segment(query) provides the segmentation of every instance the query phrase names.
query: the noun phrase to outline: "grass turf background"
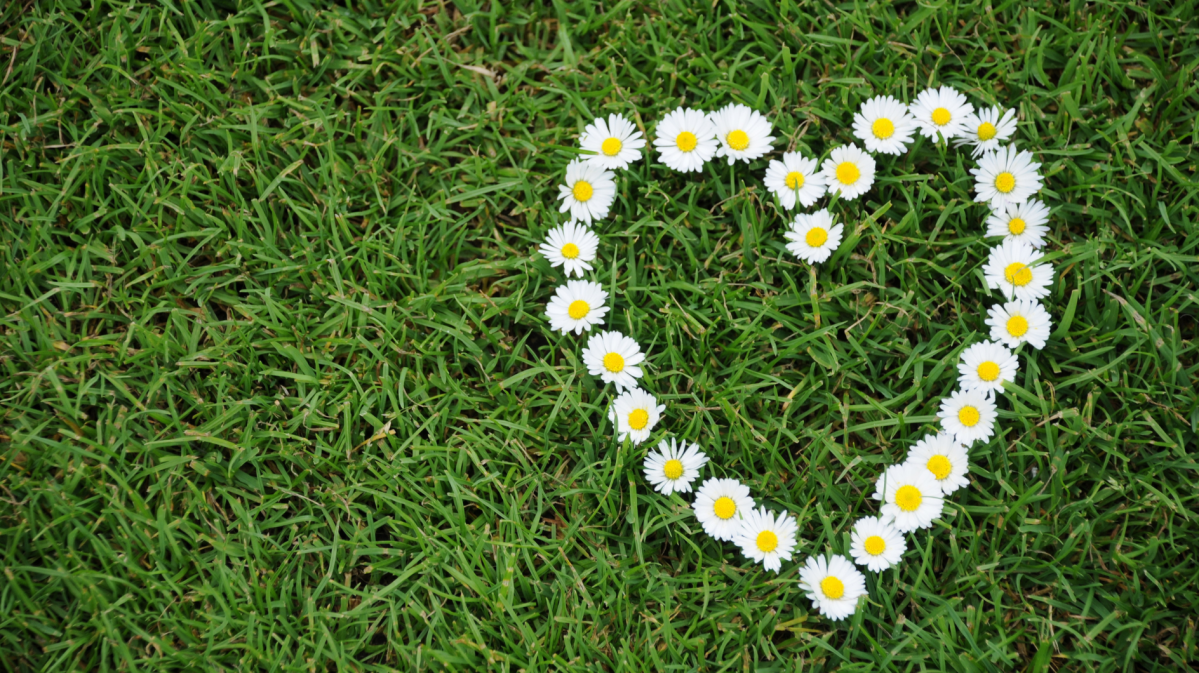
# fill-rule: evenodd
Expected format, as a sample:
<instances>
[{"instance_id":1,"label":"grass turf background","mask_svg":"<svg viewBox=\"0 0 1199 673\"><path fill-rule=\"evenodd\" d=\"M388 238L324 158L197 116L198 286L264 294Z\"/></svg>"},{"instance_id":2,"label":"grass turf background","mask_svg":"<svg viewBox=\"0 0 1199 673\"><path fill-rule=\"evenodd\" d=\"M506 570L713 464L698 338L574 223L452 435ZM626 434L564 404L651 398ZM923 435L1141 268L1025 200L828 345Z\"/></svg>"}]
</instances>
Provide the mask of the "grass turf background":
<instances>
[{"instance_id":1,"label":"grass turf background","mask_svg":"<svg viewBox=\"0 0 1199 673\"><path fill-rule=\"evenodd\" d=\"M1199 231L1195 198L1197 29L1193 3L866 3L794 2L475 4L253 2L46 2L8 3L0 27L0 403L0 659L8 670L546 670L919 670L1177 670L1197 660L1196 332ZM736 100L765 112L776 127L777 147L819 154L850 140L852 112L875 93L907 99L936 82L960 87L976 105L1003 104L1019 111L1017 142L1041 160L1058 278L1047 301L1057 328L1046 350L1022 353L1019 380L1002 402L998 437L972 448L972 480L932 531L913 535L902 567L869 577L870 600L841 624L818 618L795 584L804 555L846 549L852 520L877 510L869 495L878 473L932 427L938 398L954 387L957 352L985 335L983 206L972 204L969 154L924 142L903 158L880 157L878 184L862 201L835 206L850 234L832 260L814 271L783 252L783 215L760 185L767 159L684 178L647 159L620 174L614 214L602 222L597 279L615 293L608 325L634 335L651 354L646 386L669 405L660 431L699 441L713 459L706 473L744 478L761 501L799 517L803 548L777 577L703 535L682 498L654 495L638 473L645 447L616 447L602 410L609 396L580 365L581 338L549 334L542 309L562 276L533 252L556 215L556 186L585 123L609 111L628 115L644 130L678 104L710 109Z\"/></svg>"}]
</instances>

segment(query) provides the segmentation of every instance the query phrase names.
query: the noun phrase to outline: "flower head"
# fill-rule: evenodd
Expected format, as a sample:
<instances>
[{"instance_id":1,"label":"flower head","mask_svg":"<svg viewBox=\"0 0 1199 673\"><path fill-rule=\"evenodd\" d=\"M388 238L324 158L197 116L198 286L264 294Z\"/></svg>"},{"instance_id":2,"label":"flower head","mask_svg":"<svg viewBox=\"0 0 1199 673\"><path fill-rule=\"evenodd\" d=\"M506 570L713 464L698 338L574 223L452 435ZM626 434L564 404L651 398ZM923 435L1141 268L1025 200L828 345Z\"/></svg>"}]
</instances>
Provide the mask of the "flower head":
<instances>
[{"instance_id":1,"label":"flower head","mask_svg":"<svg viewBox=\"0 0 1199 673\"><path fill-rule=\"evenodd\" d=\"M714 538L724 541L732 541L739 530L742 517L752 509L755 504L748 487L733 479L708 478L696 492L693 508L697 518L706 532Z\"/></svg>"},{"instance_id":2,"label":"flower head","mask_svg":"<svg viewBox=\"0 0 1199 673\"><path fill-rule=\"evenodd\" d=\"M658 492L668 496L675 492L687 493L691 491L691 483L699 476L699 471L708 461L708 457L693 443L689 445L671 438L668 443L666 439L661 440L656 451L650 451L646 456L643 467L646 478Z\"/></svg>"},{"instance_id":3,"label":"flower head","mask_svg":"<svg viewBox=\"0 0 1199 673\"><path fill-rule=\"evenodd\" d=\"M879 96L870 99L863 103L859 112L855 114L853 122L854 135L861 140L867 151L896 155L901 154L907 150L907 144L911 143L917 127L914 119L909 115L907 107L891 96Z\"/></svg>"},{"instance_id":4,"label":"flower head","mask_svg":"<svg viewBox=\"0 0 1199 673\"><path fill-rule=\"evenodd\" d=\"M701 171L705 163L714 156L718 148L715 129L707 114L700 111L680 107L666 115L658 124L655 131L654 145L659 153L659 160L670 168L682 172Z\"/></svg>"},{"instance_id":5,"label":"flower head","mask_svg":"<svg viewBox=\"0 0 1199 673\"><path fill-rule=\"evenodd\" d=\"M796 542L797 526L793 517L786 513L781 513L776 516L764 507L745 511L733 540L741 549L743 554L754 561L762 563L766 570L779 572L782 560L790 560Z\"/></svg>"},{"instance_id":6,"label":"flower head","mask_svg":"<svg viewBox=\"0 0 1199 673\"><path fill-rule=\"evenodd\" d=\"M550 263L552 267L563 266L566 276L576 275L582 276L584 270L592 270L590 262L595 259L599 240L597 236L584 225L570 222L550 230L545 243L540 246L540 252Z\"/></svg>"},{"instance_id":7,"label":"flower head","mask_svg":"<svg viewBox=\"0 0 1199 673\"><path fill-rule=\"evenodd\" d=\"M647 440L666 407L658 404L654 396L640 389L632 389L620 394L612 403L609 409L609 416L616 428L617 440L623 442L627 437L635 446Z\"/></svg>"},{"instance_id":8,"label":"flower head","mask_svg":"<svg viewBox=\"0 0 1199 673\"><path fill-rule=\"evenodd\" d=\"M595 325L602 324L608 309L606 303L608 295L598 283L580 280L570 280L557 288L547 307L546 314L552 330L564 333L574 330L575 334L580 334Z\"/></svg>"},{"instance_id":9,"label":"flower head","mask_svg":"<svg viewBox=\"0 0 1199 673\"><path fill-rule=\"evenodd\" d=\"M716 157L727 157L729 166L739 160L747 163L760 157L769 152L774 139L770 122L758 112L746 106L738 104L730 104L717 111L710 113L709 118L715 129L719 147L716 152Z\"/></svg>"},{"instance_id":10,"label":"flower head","mask_svg":"<svg viewBox=\"0 0 1199 673\"><path fill-rule=\"evenodd\" d=\"M783 155L781 160L772 160L767 168L764 183L768 190L777 196L782 207L788 210L794 209L797 203L809 208L825 193L826 185L825 177L817 168L816 159L805 158L798 153L790 152Z\"/></svg>"},{"instance_id":11,"label":"flower head","mask_svg":"<svg viewBox=\"0 0 1199 673\"><path fill-rule=\"evenodd\" d=\"M799 586L803 589L821 614L835 621L843 619L855 612L859 597L867 594L864 577L850 561L842 556L827 557L809 557L800 572Z\"/></svg>"},{"instance_id":12,"label":"flower head","mask_svg":"<svg viewBox=\"0 0 1199 673\"><path fill-rule=\"evenodd\" d=\"M646 144L642 135L633 124L620 115L610 114L607 121L601 118L586 126L580 140L580 145L583 149L595 153L587 157L587 161L607 170L623 169L641 157L641 150Z\"/></svg>"}]
</instances>

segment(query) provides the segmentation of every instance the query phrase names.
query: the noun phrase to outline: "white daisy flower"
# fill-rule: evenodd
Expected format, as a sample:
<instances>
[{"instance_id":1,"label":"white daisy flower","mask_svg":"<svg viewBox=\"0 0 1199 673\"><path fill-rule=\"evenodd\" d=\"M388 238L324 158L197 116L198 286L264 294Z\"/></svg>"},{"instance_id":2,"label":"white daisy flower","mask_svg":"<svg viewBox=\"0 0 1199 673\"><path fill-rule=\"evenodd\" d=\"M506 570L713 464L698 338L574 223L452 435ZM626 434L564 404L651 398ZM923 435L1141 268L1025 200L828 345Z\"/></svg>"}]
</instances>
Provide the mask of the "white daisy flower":
<instances>
[{"instance_id":1,"label":"white daisy flower","mask_svg":"<svg viewBox=\"0 0 1199 673\"><path fill-rule=\"evenodd\" d=\"M977 440L987 441L993 434L997 412L995 403L982 392L957 390L950 397L943 399L938 416L945 432L950 434L959 442L967 446Z\"/></svg>"},{"instance_id":2,"label":"white daisy flower","mask_svg":"<svg viewBox=\"0 0 1199 673\"><path fill-rule=\"evenodd\" d=\"M836 621L846 618L855 612L859 598L867 593L864 577L850 561L842 556L835 555L830 557L809 557L800 572L799 586L805 591L815 607L827 618Z\"/></svg>"},{"instance_id":3,"label":"white daisy flower","mask_svg":"<svg viewBox=\"0 0 1199 673\"><path fill-rule=\"evenodd\" d=\"M971 345L961 353L961 362L958 366L959 376L959 384L963 390L976 390L984 393L991 397L996 393L1003 393L1003 383L1014 379L1019 367L1018 357L1005 346L999 343L987 341Z\"/></svg>"},{"instance_id":4,"label":"white daisy flower","mask_svg":"<svg viewBox=\"0 0 1199 673\"><path fill-rule=\"evenodd\" d=\"M583 159L575 159L567 165L565 184L560 186L558 199L563 201L559 211L564 213L569 211L571 220L589 223L606 217L615 198L616 190L613 173L596 164Z\"/></svg>"},{"instance_id":5,"label":"white daisy flower","mask_svg":"<svg viewBox=\"0 0 1199 673\"><path fill-rule=\"evenodd\" d=\"M696 491L693 509L705 532L718 540L732 541L739 530L742 517L753 509L755 504L748 487L733 479L708 478Z\"/></svg>"},{"instance_id":6,"label":"white daisy flower","mask_svg":"<svg viewBox=\"0 0 1199 673\"><path fill-rule=\"evenodd\" d=\"M940 517L943 509L944 501L940 486L932 474L922 466L914 466L905 464L886 470L880 478L880 483L876 486L883 493L881 512L882 518L890 520L898 531L907 532L931 526L932 521Z\"/></svg>"},{"instance_id":7,"label":"white daisy flower","mask_svg":"<svg viewBox=\"0 0 1199 673\"><path fill-rule=\"evenodd\" d=\"M708 457L700 451L698 445L693 443L689 445L671 438L668 443L664 438L659 444L656 451L648 452L643 467L646 478L658 492L668 496L676 492L685 493L691 491L691 482L698 478L699 471L708 461Z\"/></svg>"},{"instance_id":8,"label":"white daisy flower","mask_svg":"<svg viewBox=\"0 0 1199 673\"><path fill-rule=\"evenodd\" d=\"M784 237L791 242L786 244L787 250L801 259L812 264L825 262L842 242L843 225L833 223L833 217L826 208L810 214L798 213Z\"/></svg>"},{"instance_id":9,"label":"white daisy flower","mask_svg":"<svg viewBox=\"0 0 1199 673\"><path fill-rule=\"evenodd\" d=\"M955 147L966 145L973 145L972 156L976 157L985 152L997 150L1000 144L1008 140L1015 132L1017 123L1015 110L1009 109L1002 112L997 106L979 110L976 114L972 113L965 117L961 134L954 142Z\"/></svg>"},{"instance_id":10,"label":"white daisy flower","mask_svg":"<svg viewBox=\"0 0 1199 673\"><path fill-rule=\"evenodd\" d=\"M970 484L966 475L969 469L966 447L946 433L928 434L918 441L909 452L905 464L914 466L927 470L938 483L943 494L948 495Z\"/></svg>"},{"instance_id":11,"label":"white daisy flower","mask_svg":"<svg viewBox=\"0 0 1199 673\"><path fill-rule=\"evenodd\" d=\"M829 194L840 192L840 199L851 200L867 192L874 182L876 163L873 157L854 145L839 146L831 151L830 157L823 162L822 171L827 182L827 190Z\"/></svg>"},{"instance_id":12,"label":"white daisy flower","mask_svg":"<svg viewBox=\"0 0 1199 673\"><path fill-rule=\"evenodd\" d=\"M560 331L565 334L573 329L576 335L604 322L604 315L610 310L605 306L608 295L598 283L579 280L571 280L557 288L547 307L546 315L550 321L551 330Z\"/></svg>"},{"instance_id":13,"label":"white daisy flower","mask_svg":"<svg viewBox=\"0 0 1199 673\"><path fill-rule=\"evenodd\" d=\"M716 152L718 147L715 128L705 112L680 107L666 115L658 124L655 130L654 145L659 152L659 160L671 169L683 172L700 172L706 162L710 160Z\"/></svg>"},{"instance_id":14,"label":"white daisy flower","mask_svg":"<svg viewBox=\"0 0 1199 673\"><path fill-rule=\"evenodd\" d=\"M654 396L642 390L634 388L619 395L612 403L609 409L609 417L616 427L617 441L623 442L628 437L635 446L646 440L659 420L666 407L658 404Z\"/></svg>"},{"instance_id":15,"label":"white daisy flower","mask_svg":"<svg viewBox=\"0 0 1199 673\"><path fill-rule=\"evenodd\" d=\"M539 251L550 263L552 267L563 266L566 276L576 275L582 276L584 271L593 269L590 262L595 259L599 240L597 235L583 225L570 222L550 230L547 235L546 242L541 245Z\"/></svg>"},{"instance_id":16,"label":"white daisy flower","mask_svg":"<svg viewBox=\"0 0 1199 673\"><path fill-rule=\"evenodd\" d=\"M855 523L851 536L850 554L856 563L874 572L880 572L897 564L906 550L906 541L903 535L890 521L880 517L864 517Z\"/></svg>"},{"instance_id":17,"label":"white daisy flower","mask_svg":"<svg viewBox=\"0 0 1199 673\"><path fill-rule=\"evenodd\" d=\"M1042 187L1042 179L1038 171L1041 165L1033 161L1033 155L1026 151L1018 151L1014 146L1004 146L992 152L984 153L978 161L978 167L970 169L970 173L975 176L975 202L989 203L993 210L998 210L1010 204L1024 203Z\"/></svg>"},{"instance_id":18,"label":"white daisy flower","mask_svg":"<svg viewBox=\"0 0 1199 673\"><path fill-rule=\"evenodd\" d=\"M855 114L853 122L854 135L862 141L867 151L898 155L907 150L907 144L912 142L916 127L915 121L908 113L907 107L891 96L878 96L864 102L859 112Z\"/></svg>"},{"instance_id":19,"label":"white daisy flower","mask_svg":"<svg viewBox=\"0 0 1199 673\"><path fill-rule=\"evenodd\" d=\"M987 221L987 236L1004 236L1006 240L1012 240L1025 243L1035 249L1043 248L1048 230L1048 221L1049 209L1040 200L1030 200L1020 204L1010 204L992 212Z\"/></svg>"},{"instance_id":20,"label":"white daisy flower","mask_svg":"<svg viewBox=\"0 0 1199 673\"><path fill-rule=\"evenodd\" d=\"M797 525L793 517L786 513L775 515L765 508L745 510L733 542L739 546L746 557L763 564L765 570L779 572L782 560L791 560L792 552L796 545Z\"/></svg>"},{"instance_id":21,"label":"white daisy flower","mask_svg":"<svg viewBox=\"0 0 1199 673\"><path fill-rule=\"evenodd\" d=\"M794 209L797 201L805 207L810 207L825 193L826 183L824 175L818 170L816 160L804 157L798 153L791 152L783 154L782 160L772 160L767 168L764 183L767 188L778 197L781 206L788 210Z\"/></svg>"},{"instance_id":22,"label":"white daisy flower","mask_svg":"<svg viewBox=\"0 0 1199 673\"><path fill-rule=\"evenodd\" d=\"M1038 299L1049 295L1054 276L1053 265L1036 263L1041 256L1025 243L1014 241L1006 241L991 249L987 261L982 268L988 288L1001 290L1008 299Z\"/></svg>"},{"instance_id":23,"label":"white daisy flower","mask_svg":"<svg viewBox=\"0 0 1199 673\"><path fill-rule=\"evenodd\" d=\"M591 375L600 377L604 383L613 383L618 392L639 387L637 381L642 375L642 369L638 366L645 358L636 341L615 331L606 331L590 337L582 353L582 360Z\"/></svg>"},{"instance_id":24,"label":"white daisy flower","mask_svg":"<svg viewBox=\"0 0 1199 673\"><path fill-rule=\"evenodd\" d=\"M1051 317L1041 304L1032 300L1014 300L1001 305L994 305L989 310L986 324L991 325L991 339L1008 344L1010 348L1016 348L1019 344L1027 342L1033 347L1039 350L1044 347L1049 336L1052 323Z\"/></svg>"},{"instance_id":25,"label":"white daisy flower","mask_svg":"<svg viewBox=\"0 0 1199 673\"><path fill-rule=\"evenodd\" d=\"M580 140L581 149L596 153L587 157L587 161L608 170L623 169L641 157L641 150L646 144L642 135L633 124L620 115L612 113L606 122L601 118L586 126Z\"/></svg>"},{"instance_id":26,"label":"white daisy flower","mask_svg":"<svg viewBox=\"0 0 1199 673\"><path fill-rule=\"evenodd\" d=\"M730 104L708 115L713 125L720 145L716 152L716 157L727 157L729 165L733 165L737 159L747 163L758 158L772 150L771 144L775 138L771 135L772 127L768 120L760 113L746 106L738 104Z\"/></svg>"},{"instance_id":27,"label":"white daisy flower","mask_svg":"<svg viewBox=\"0 0 1199 673\"><path fill-rule=\"evenodd\" d=\"M961 135L965 128L964 123L974 110L972 105L968 102L965 96L952 87L942 86L938 89L929 88L921 92L909 107L909 111L924 137L935 140L939 133L946 141Z\"/></svg>"}]
</instances>

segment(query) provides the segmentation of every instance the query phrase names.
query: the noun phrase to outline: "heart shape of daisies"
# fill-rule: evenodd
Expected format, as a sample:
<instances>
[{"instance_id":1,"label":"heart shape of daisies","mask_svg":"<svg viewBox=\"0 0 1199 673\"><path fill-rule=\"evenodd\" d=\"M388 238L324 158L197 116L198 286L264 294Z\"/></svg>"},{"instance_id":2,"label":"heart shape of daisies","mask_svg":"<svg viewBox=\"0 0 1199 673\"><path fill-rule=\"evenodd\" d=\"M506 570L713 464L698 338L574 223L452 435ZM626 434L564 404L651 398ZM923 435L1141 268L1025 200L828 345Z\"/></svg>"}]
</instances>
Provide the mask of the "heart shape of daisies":
<instances>
[{"instance_id":1,"label":"heart shape of daisies","mask_svg":"<svg viewBox=\"0 0 1199 673\"><path fill-rule=\"evenodd\" d=\"M969 485L968 446L993 437L999 397L1019 369L1018 351L1024 347L1043 348L1050 335L1051 318L1039 300L1048 296L1055 270L1041 260L1050 210L1033 197L1041 188L1040 164L1010 143L1018 125L1014 110L995 107L976 110L959 91L945 86L923 90L909 106L887 95L868 99L854 116L853 135L862 143L834 147L822 162L792 151L770 161L762 181L784 210L812 209L825 195L850 202L867 193L874 184L877 165L871 153L902 155L918 136L972 150L975 201L990 207L982 237L1003 238L990 252L983 270L988 289L999 290L1007 300L990 307L986 321L991 339L968 346L960 354L958 387L940 401L940 430L917 441L902 463L887 467L878 478L873 498L881 503L878 515L861 518L853 526L848 554L810 555L801 569L799 583L820 613L835 621L853 614L868 588L861 569L879 573L899 563L907 547L906 535L929 527L943 512L946 497ZM600 241L589 225L608 216L617 192L616 173L642 157L646 142L642 133L620 114L588 124L579 139L584 156L569 163L557 198L568 221L550 231L539 251L552 265L581 278L558 286L545 311L551 330L588 337L581 358L589 373L617 392L607 408L617 441L639 445L648 440L667 408L639 384L646 356L634 338L602 329L610 297L600 284L581 279L596 259ZM677 172L700 172L708 161L725 158L730 166L753 161L773 151L772 126L766 117L744 105L730 104L712 113L680 108L665 115L656 125L653 141L660 163ZM708 478L695 488L692 509L706 534L737 546L746 558L777 573L799 546L797 522L791 514L759 506L748 486L736 479ZM646 481L663 496L690 493L709 459L697 444L673 437L663 439L643 459ZM825 263L841 244L845 228L827 208L796 214L783 234L788 252L811 265Z\"/></svg>"}]
</instances>

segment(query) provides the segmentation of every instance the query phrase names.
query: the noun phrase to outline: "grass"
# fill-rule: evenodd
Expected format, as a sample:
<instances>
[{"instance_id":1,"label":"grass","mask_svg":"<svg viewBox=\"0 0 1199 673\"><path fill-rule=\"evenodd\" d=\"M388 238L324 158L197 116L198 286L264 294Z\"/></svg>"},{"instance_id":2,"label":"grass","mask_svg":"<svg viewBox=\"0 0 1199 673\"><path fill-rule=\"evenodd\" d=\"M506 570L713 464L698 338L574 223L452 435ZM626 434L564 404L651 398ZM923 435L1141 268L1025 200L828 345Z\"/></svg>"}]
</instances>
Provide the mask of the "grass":
<instances>
[{"instance_id":1,"label":"grass","mask_svg":"<svg viewBox=\"0 0 1199 673\"><path fill-rule=\"evenodd\" d=\"M45 0L0 9L0 567L0 662L11 671L316 670L752 670L1175 671L1196 665L1199 604L1199 399L1199 235L1195 143L1199 138L1199 31L1193 2L939 3L722 2L476 3L161 2ZM701 533L683 498L653 494L638 472L645 447L616 446L603 412L610 395L579 365L580 338L549 333L542 309L562 277L534 252L557 216L554 192L584 124L615 111L649 131L668 109L742 102L768 113L783 146L818 155L849 140L852 112L871 94L909 98L935 82L959 86L975 104L1005 104L1020 112L1019 143L1042 161L1057 279L1047 302L1057 329L1045 350L1023 354L1020 376L1002 402L998 437L972 448L972 482L932 530L912 536L903 567L868 577L870 599L845 623L819 618L797 587L798 562L769 575ZM804 556L846 549L851 522L874 511L873 479L929 429L962 347L985 336L983 207L973 204L968 154L921 141L909 156L880 159L879 182L863 201L835 205L851 234L830 262L812 271L783 251L784 215L760 184L767 160L683 178L648 159L621 174L613 215L602 223L598 280L614 293L609 325L633 335L651 354L645 385L669 405L660 431L699 441L713 459L708 473L743 478L762 501L799 518Z\"/></svg>"}]
</instances>

